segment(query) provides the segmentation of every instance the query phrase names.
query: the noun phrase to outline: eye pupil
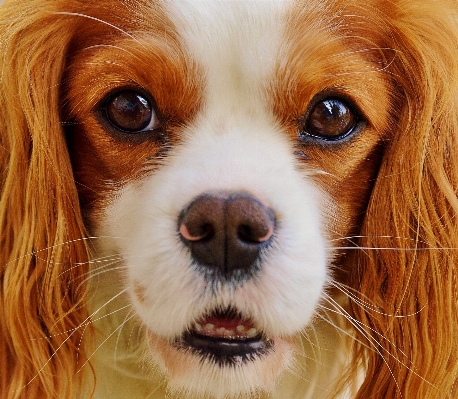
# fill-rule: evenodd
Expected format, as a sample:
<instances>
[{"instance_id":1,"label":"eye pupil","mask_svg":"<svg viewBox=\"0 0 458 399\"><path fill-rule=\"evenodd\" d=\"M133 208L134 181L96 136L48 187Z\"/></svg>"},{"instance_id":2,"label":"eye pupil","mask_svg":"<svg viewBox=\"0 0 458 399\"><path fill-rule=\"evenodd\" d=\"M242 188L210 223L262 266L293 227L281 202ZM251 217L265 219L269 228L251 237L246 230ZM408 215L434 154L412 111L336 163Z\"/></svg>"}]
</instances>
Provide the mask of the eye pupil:
<instances>
[{"instance_id":1,"label":"eye pupil","mask_svg":"<svg viewBox=\"0 0 458 399\"><path fill-rule=\"evenodd\" d=\"M133 90L126 90L110 98L106 106L106 115L108 120L118 129L128 132L138 132L144 130L149 126L151 121L154 116L154 111L148 100L139 93Z\"/></svg>"},{"instance_id":2,"label":"eye pupil","mask_svg":"<svg viewBox=\"0 0 458 399\"><path fill-rule=\"evenodd\" d=\"M357 121L357 117L351 107L343 100L336 98L330 98L317 102L308 116L306 126L305 125L306 131L309 135L327 140L335 140L343 137L350 133L356 125Z\"/></svg>"}]
</instances>

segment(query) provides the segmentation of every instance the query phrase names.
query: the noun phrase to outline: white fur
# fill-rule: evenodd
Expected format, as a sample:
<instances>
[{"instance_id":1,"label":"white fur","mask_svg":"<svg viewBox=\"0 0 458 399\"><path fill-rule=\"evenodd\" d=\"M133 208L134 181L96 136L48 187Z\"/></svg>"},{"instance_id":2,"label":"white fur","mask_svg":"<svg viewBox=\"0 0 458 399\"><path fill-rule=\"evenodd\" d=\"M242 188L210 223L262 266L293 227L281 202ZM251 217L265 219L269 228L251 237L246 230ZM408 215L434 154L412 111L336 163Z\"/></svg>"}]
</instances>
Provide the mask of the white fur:
<instances>
[{"instance_id":1,"label":"white fur","mask_svg":"<svg viewBox=\"0 0 458 399\"><path fill-rule=\"evenodd\" d=\"M125 282L133 308L149 332L169 340L179 336L203 314L219 305L231 305L252 318L267 335L275 340L293 336L306 328L314 316L328 277L329 254L321 206L328 200L313 184L313 171L305 171L297 163L292 145L269 110L266 82L272 81L277 56L280 50L283 18L288 2L276 1L239 2L235 1L174 1L167 2L169 14L181 37L183 46L189 54L205 71L204 106L193 124L183 128L183 142L173 150L161 166L147 175L142 181L129 183L114 196L102 222L96 226L96 234L104 238L98 249L103 256L121 255L125 273ZM221 192L249 192L276 212L277 224L273 247L261 254L262 268L255 278L238 285L211 284L194 269L188 248L181 241L176 227L180 212L196 197L204 193ZM190 369L188 373L170 382L177 387L220 397L230 393L252 392L266 385L258 370L257 361L232 369L212 365L202 366L200 370ZM145 301L139 301L134 291L141 286ZM281 369L288 367L289 355L285 354ZM161 359L151 354L161 366Z\"/></svg>"}]
</instances>

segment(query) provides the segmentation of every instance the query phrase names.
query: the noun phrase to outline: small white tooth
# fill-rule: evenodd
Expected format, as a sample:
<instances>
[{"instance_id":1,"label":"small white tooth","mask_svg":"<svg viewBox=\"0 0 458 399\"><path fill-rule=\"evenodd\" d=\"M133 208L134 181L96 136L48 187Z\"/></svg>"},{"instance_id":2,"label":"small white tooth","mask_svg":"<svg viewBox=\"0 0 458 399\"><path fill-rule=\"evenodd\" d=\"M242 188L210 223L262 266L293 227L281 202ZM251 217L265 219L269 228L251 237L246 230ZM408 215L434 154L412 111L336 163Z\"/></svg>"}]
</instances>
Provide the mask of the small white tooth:
<instances>
[{"instance_id":1,"label":"small white tooth","mask_svg":"<svg viewBox=\"0 0 458 399\"><path fill-rule=\"evenodd\" d=\"M250 328L247 332L246 334L248 338L252 338L256 336L258 333L256 328Z\"/></svg>"},{"instance_id":2,"label":"small white tooth","mask_svg":"<svg viewBox=\"0 0 458 399\"><path fill-rule=\"evenodd\" d=\"M234 331L235 330L227 330L226 328L226 332L225 334L226 336L232 338L230 337L235 337L236 335Z\"/></svg>"},{"instance_id":3,"label":"small white tooth","mask_svg":"<svg viewBox=\"0 0 458 399\"><path fill-rule=\"evenodd\" d=\"M210 331L214 330L214 326L215 327L213 324L209 323L208 323L204 326L204 330L206 331Z\"/></svg>"},{"instance_id":4,"label":"small white tooth","mask_svg":"<svg viewBox=\"0 0 458 399\"><path fill-rule=\"evenodd\" d=\"M203 329L202 325L199 323L195 323L195 329L197 332L201 332Z\"/></svg>"},{"instance_id":5,"label":"small white tooth","mask_svg":"<svg viewBox=\"0 0 458 399\"><path fill-rule=\"evenodd\" d=\"M227 330L223 327L219 328L216 331L216 333L222 336L227 335Z\"/></svg>"},{"instance_id":6,"label":"small white tooth","mask_svg":"<svg viewBox=\"0 0 458 399\"><path fill-rule=\"evenodd\" d=\"M241 325L239 325L236 327L236 331L240 333L246 332L244 331L246 330L245 326Z\"/></svg>"}]
</instances>

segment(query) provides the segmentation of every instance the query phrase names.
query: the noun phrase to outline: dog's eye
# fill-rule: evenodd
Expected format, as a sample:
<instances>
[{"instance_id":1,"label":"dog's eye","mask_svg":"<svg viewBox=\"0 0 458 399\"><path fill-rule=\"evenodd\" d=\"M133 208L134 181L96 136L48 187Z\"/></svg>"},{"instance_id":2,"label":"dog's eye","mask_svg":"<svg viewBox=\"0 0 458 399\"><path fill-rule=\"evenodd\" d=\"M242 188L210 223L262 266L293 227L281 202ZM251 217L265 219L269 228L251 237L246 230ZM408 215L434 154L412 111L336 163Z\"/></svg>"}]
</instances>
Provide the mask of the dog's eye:
<instances>
[{"instance_id":1,"label":"dog's eye","mask_svg":"<svg viewBox=\"0 0 458 399\"><path fill-rule=\"evenodd\" d=\"M330 97L325 99L321 100L314 104L307 116L301 136L309 136L327 141L335 141L343 139L353 132L359 121L358 117L354 109L346 100L336 97Z\"/></svg>"},{"instance_id":2,"label":"dog's eye","mask_svg":"<svg viewBox=\"0 0 458 399\"><path fill-rule=\"evenodd\" d=\"M155 111L149 100L142 94L134 90L124 90L113 95L107 100L104 107L106 119L116 128L124 132L135 133L157 129L161 125Z\"/></svg>"}]
</instances>

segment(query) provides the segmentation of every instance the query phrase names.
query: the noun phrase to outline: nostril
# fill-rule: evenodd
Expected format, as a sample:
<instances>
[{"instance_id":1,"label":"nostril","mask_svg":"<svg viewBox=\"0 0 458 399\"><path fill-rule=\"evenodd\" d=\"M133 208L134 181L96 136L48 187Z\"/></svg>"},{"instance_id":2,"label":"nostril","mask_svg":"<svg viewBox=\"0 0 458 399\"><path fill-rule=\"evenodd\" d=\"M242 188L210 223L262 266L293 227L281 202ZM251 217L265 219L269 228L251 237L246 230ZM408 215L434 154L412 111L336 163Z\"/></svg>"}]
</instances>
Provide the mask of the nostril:
<instances>
[{"instance_id":1,"label":"nostril","mask_svg":"<svg viewBox=\"0 0 458 399\"><path fill-rule=\"evenodd\" d=\"M264 243L270 240L274 233L275 227L275 216L273 211L254 198L246 196L240 196L232 199L227 203L226 214L227 230L229 239L233 237L245 244L252 244L256 245Z\"/></svg>"},{"instance_id":2,"label":"nostril","mask_svg":"<svg viewBox=\"0 0 458 399\"><path fill-rule=\"evenodd\" d=\"M224 223L224 199L210 195L202 195L194 200L180 215L179 220L178 231L182 238L186 243L191 244L210 241L222 231Z\"/></svg>"},{"instance_id":3,"label":"nostril","mask_svg":"<svg viewBox=\"0 0 458 399\"><path fill-rule=\"evenodd\" d=\"M253 240L252 237L252 230L249 226L245 225L240 225L237 230L237 234L238 238L242 241L249 242L256 242L256 240Z\"/></svg>"},{"instance_id":4,"label":"nostril","mask_svg":"<svg viewBox=\"0 0 458 399\"><path fill-rule=\"evenodd\" d=\"M184 239L188 241L193 242L200 241L206 239L211 239L215 233L213 225L209 223L205 223L197 226L193 226L192 231L186 226L186 224L182 222L179 228L179 232Z\"/></svg>"},{"instance_id":5,"label":"nostril","mask_svg":"<svg viewBox=\"0 0 458 399\"><path fill-rule=\"evenodd\" d=\"M252 244L260 244L268 241L272 236L274 232L274 227L273 223L267 226L266 225L260 226L252 226L244 224L240 225L237 229L237 233L238 239L244 242Z\"/></svg>"}]
</instances>

